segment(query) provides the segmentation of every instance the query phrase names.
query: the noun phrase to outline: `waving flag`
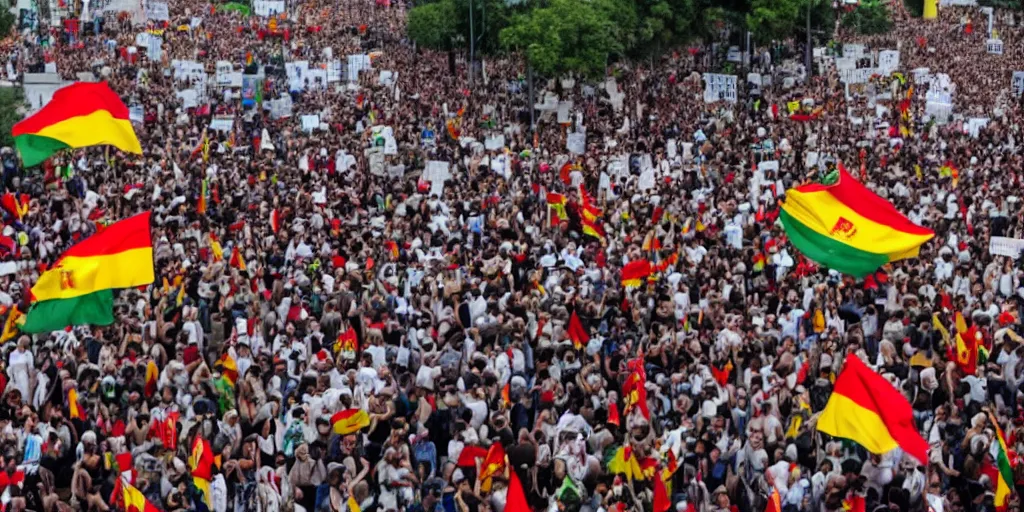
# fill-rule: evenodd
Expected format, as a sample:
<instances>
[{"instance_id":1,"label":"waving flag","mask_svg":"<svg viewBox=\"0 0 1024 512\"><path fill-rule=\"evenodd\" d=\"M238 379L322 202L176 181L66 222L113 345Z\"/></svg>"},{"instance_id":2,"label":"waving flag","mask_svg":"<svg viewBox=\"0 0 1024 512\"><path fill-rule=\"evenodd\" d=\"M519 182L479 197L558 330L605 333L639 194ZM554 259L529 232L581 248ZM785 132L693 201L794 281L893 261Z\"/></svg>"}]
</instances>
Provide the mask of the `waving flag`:
<instances>
[{"instance_id":1,"label":"waving flag","mask_svg":"<svg viewBox=\"0 0 1024 512\"><path fill-rule=\"evenodd\" d=\"M147 364L145 376L144 394L147 398L152 396L156 393L157 389L159 375L159 371L154 360L150 360Z\"/></svg>"},{"instance_id":2,"label":"waving flag","mask_svg":"<svg viewBox=\"0 0 1024 512\"><path fill-rule=\"evenodd\" d=\"M150 230L150 213L146 212L118 222L74 245L61 256L53 267L41 275L31 291L34 303L28 313L22 331L33 333L59 330L69 325L108 325L113 322L113 296L111 288L132 288L152 283L154 279L153 252Z\"/></svg>"},{"instance_id":3,"label":"waving flag","mask_svg":"<svg viewBox=\"0 0 1024 512\"><path fill-rule=\"evenodd\" d=\"M572 311L567 329L567 335L572 342L574 347L578 350L580 349L589 342L589 335L583 326L578 315L575 310Z\"/></svg>"},{"instance_id":4,"label":"waving flag","mask_svg":"<svg viewBox=\"0 0 1024 512\"><path fill-rule=\"evenodd\" d=\"M898 447L922 463L927 463L928 443L922 438L916 427L911 406L904 396L884 378L865 365L858 357L850 355L847 359L843 370L835 382L835 388L817 423L817 429L832 436L848 439L856 442L872 453L884 454Z\"/></svg>"},{"instance_id":5,"label":"waving flag","mask_svg":"<svg viewBox=\"0 0 1024 512\"><path fill-rule=\"evenodd\" d=\"M238 367L233 357L229 353L225 352L214 364L214 369L220 369L223 378L225 379L233 386L235 385L238 379Z\"/></svg>"},{"instance_id":6,"label":"waving flag","mask_svg":"<svg viewBox=\"0 0 1024 512\"><path fill-rule=\"evenodd\" d=\"M833 185L809 184L787 191L780 217L787 235L795 247L812 260L836 270L859 278L869 274L888 262L917 256L921 245L935 236L933 231L915 224L900 213L888 202L866 188L840 167L838 182Z\"/></svg>"},{"instance_id":7,"label":"waving flag","mask_svg":"<svg viewBox=\"0 0 1024 512\"><path fill-rule=\"evenodd\" d=\"M501 442L494 442L490 447L481 466L480 473L478 479L482 482L499 474L504 470L506 454Z\"/></svg>"},{"instance_id":8,"label":"waving flag","mask_svg":"<svg viewBox=\"0 0 1024 512\"><path fill-rule=\"evenodd\" d=\"M653 272L653 268L650 262L645 259L630 262L622 268L621 279L622 286L627 289L637 288L642 285L643 281Z\"/></svg>"},{"instance_id":9,"label":"waving flag","mask_svg":"<svg viewBox=\"0 0 1024 512\"><path fill-rule=\"evenodd\" d=\"M141 146L129 119L129 110L114 91L104 82L78 82L56 91L50 101L38 112L14 125L12 131L17 149L26 167L38 165L55 153L63 149L105 145L112 145L123 151L136 154L142 154Z\"/></svg>"},{"instance_id":10,"label":"waving flag","mask_svg":"<svg viewBox=\"0 0 1024 512\"><path fill-rule=\"evenodd\" d=\"M1008 505L1009 497L1014 487L1015 478L1013 465L1009 456L1009 452L1003 432L997 420L990 412L989 418L996 432L996 442L993 442L990 449L993 461L998 471L998 476L996 484L995 501L995 506L997 511L1006 510Z\"/></svg>"},{"instance_id":11,"label":"waving flag","mask_svg":"<svg viewBox=\"0 0 1024 512\"><path fill-rule=\"evenodd\" d=\"M333 429L336 434L346 435L357 431L370 425L370 418L366 411L361 409L351 408L334 414L331 419Z\"/></svg>"}]
</instances>

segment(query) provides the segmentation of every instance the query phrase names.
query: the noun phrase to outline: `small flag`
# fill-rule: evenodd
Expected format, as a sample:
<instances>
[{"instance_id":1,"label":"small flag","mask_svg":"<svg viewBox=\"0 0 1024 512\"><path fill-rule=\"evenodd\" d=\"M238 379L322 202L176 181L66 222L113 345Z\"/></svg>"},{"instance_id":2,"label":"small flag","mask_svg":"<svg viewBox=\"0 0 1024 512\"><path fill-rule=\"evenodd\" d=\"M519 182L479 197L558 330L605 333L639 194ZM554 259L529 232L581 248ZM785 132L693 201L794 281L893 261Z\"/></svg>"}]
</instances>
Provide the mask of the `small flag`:
<instances>
[{"instance_id":1,"label":"small flag","mask_svg":"<svg viewBox=\"0 0 1024 512\"><path fill-rule=\"evenodd\" d=\"M331 419L333 430L336 434L345 435L353 433L370 425L370 419L368 414L363 409L351 408L334 414Z\"/></svg>"}]
</instances>

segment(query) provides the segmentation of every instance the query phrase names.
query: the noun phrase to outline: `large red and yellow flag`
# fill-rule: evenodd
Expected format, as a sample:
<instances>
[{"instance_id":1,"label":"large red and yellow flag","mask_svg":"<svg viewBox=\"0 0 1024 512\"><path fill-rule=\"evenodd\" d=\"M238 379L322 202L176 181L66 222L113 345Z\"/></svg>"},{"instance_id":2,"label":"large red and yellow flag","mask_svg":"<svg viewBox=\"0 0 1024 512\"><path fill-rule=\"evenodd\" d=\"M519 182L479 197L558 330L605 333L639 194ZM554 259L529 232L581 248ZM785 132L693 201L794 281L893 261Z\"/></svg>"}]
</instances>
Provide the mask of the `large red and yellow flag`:
<instances>
[{"instance_id":1,"label":"large red and yellow flag","mask_svg":"<svg viewBox=\"0 0 1024 512\"><path fill-rule=\"evenodd\" d=\"M213 470L214 464L219 464L219 456L215 456L209 441L198 435L194 440L191 453L188 462L195 487L202 492L203 499L207 506L211 506L212 497L210 488L213 475Z\"/></svg>"},{"instance_id":2,"label":"large red and yellow flag","mask_svg":"<svg viewBox=\"0 0 1024 512\"><path fill-rule=\"evenodd\" d=\"M836 381L834 390L817 423L817 429L829 435L855 441L869 451L876 454L886 453L898 447L922 463L927 463L928 443L923 439L916 427L911 405L903 395L884 378L870 369L857 356L849 355L843 369Z\"/></svg>"},{"instance_id":3,"label":"large red and yellow flag","mask_svg":"<svg viewBox=\"0 0 1024 512\"><path fill-rule=\"evenodd\" d=\"M796 248L807 257L830 268L859 278L874 272L882 265L897 260L916 257L922 244L934 237L934 231L915 224L902 214L889 202L875 194L855 179L840 166L838 182L830 185L815 183L804 185L787 191L780 215L786 234Z\"/></svg>"},{"instance_id":4,"label":"large red and yellow flag","mask_svg":"<svg viewBox=\"0 0 1024 512\"><path fill-rule=\"evenodd\" d=\"M136 287L152 283L154 279L153 252L150 229L150 213L146 212L116 223L76 244L66 251L50 269L41 275L31 290L33 304L27 315L22 331L33 333L61 329L66 326L83 324L106 325L112 323L112 289Z\"/></svg>"},{"instance_id":5,"label":"large red and yellow flag","mask_svg":"<svg viewBox=\"0 0 1024 512\"><path fill-rule=\"evenodd\" d=\"M359 349L358 338L355 331L352 327L350 327L339 334L334 347L334 352L350 359L354 359Z\"/></svg>"},{"instance_id":6,"label":"large red and yellow flag","mask_svg":"<svg viewBox=\"0 0 1024 512\"><path fill-rule=\"evenodd\" d=\"M650 261L643 259L629 262L622 268L621 277L621 282L623 287L629 289L636 288L642 285L644 281L654 271Z\"/></svg>"},{"instance_id":7,"label":"large red and yellow flag","mask_svg":"<svg viewBox=\"0 0 1024 512\"><path fill-rule=\"evenodd\" d=\"M962 313L956 312L956 319L955 353L952 354L952 358L960 369L967 375L974 375L977 371L978 364L979 348L981 344L982 335L979 331L976 325L968 328ZM950 352L954 349L951 345Z\"/></svg>"},{"instance_id":8,"label":"large red and yellow flag","mask_svg":"<svg viewBox=\"0 0 1024 512\"><path fill-rule=\"evenodd\" d=\"M51 100L38 112L14 125L12 131L18 151L25 166L30 167L39 164L60 150L101 145L112 145L123 151L136 154L142 154L141 146L130 121L128 108L105 82L78 82L56 91Z\"/></svg>"},{"instance_id":9,"label":"large red and yellow flag","mask_svg":"<svg viewBox=\"0 0 1024 512\"><path fill-rule=\"evenodd\" d=\"M352 408L334 414L331 419L333 429L336 434L345 435L353 433L370 425L370 419L368 413L362 409Z\"/></svg>"}]
</instances>

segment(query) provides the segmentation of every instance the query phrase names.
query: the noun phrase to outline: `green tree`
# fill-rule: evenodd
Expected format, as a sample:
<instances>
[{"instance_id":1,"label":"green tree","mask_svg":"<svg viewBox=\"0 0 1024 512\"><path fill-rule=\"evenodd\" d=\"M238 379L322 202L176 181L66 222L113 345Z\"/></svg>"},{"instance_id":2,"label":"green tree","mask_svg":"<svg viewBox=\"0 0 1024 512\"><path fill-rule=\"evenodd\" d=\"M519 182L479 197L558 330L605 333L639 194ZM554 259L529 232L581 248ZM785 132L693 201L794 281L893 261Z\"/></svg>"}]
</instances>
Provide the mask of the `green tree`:
<instances>
[{"instance_id":1,"label":"green tree","mask_svg":"<svg viewBox=\"0 0 1024 512\"><path fill-rule=\"evenodd\" d=\"M844 16L842 23L845 28L853 30L866 35L879 34L887 32L892 28L892 23L890 19L887 6L879 0L862 0L860 4L851 12Z\"/></svg>"},{"instance_id":2,"label":"green tree","mask_svg":"<svg viewBox=\"0 0 1024 512\"><path fill-rule=\"evenodd\" d=\"M671 49L675 46L686 43L692 37L696 36L693 30L697 15L695 0L637 0L635 4L638 21L635 33L630 43L630 54L637 56L660 53Z\"/></svg>"},{"instance_id":3,"label":"green tree","mask_svg":"<svg viewBox=\"0 0 1024 512\"><path fill-rule=\"evenodd\" d=\"M747 27L757 42L766 43L774 40L779 42L792 36L799 20L803 19L801 14L806 12L807 0L753 0L746 18Z\"/></svg>"},{"instance_id":4,"label":"green tree","mask_svg":"<svg viewBox=\"0 0 1024 512\"><path fill-rule=\"evenodd\" d=\"M554 77L563 75L570 72L589 77L602 76L609 59L622 55L635 39L637 22L635 7L627 0L549 0L545 6L535 8L527 13L514 16L510 26L500 32L501 45L508 49L523 51L533 68L543 75Z\"/></svg>"},{"instance_id":5,"label":"green tree","mask_svg":"<svg viewBox=\"0 0 1024 512\"><path fill-rule=\"evenodd\" d=\"M456 47L456 39L458 35L458 19L456 13L457 8L455 0L439 0L441 1L416 6L409 11L407 19L407 34L417 44L426 48L443 51L450 51Z\"/></svg>"},{"instance_id":6,"label":"green tree","mask_svg":"<svg viewBox=\"0 0 1024 512\"><path fill-rule=\"evenodd\" d=\"M26 103L23 90L19 87L0 87L0 147L14 147L14 140L11 132L14 125L21 120L24 115L24 110Z\"/></svg>"},{"instance_id":7,"label":"green tree","mask_svg":"<svg viewBox=\"0 0 1024 512\"><path fill-rule=\"evenodd\" d=\"M0 10L0 37L5 37L11 33L17 22L17 17L8 9L4 8Z\"/></svg>"}]
</instances>

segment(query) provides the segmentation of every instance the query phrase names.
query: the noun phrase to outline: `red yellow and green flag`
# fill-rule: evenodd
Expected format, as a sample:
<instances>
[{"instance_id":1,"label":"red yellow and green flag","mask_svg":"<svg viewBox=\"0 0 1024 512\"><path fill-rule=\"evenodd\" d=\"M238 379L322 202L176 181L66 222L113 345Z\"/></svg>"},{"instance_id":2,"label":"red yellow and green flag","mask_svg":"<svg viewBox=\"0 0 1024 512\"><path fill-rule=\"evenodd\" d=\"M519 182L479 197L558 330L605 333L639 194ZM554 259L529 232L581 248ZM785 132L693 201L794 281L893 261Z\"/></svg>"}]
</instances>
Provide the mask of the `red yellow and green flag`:
<instances>
[{"instance_id":1,"label":"red yellow and green flag","mask_svg":"<svg viewBox=\"0 0 1024 512\"><path fill-rule=\"evenodd\" d=\"M150 230L150 213L146 212L114 224L75 245L63 254L53 267L42 274L31 290L33 304L26 317L22 331L34 333L58 330L70 325L108 325L113 322L113 289L138 287L154 282L153 253Z\"/></svg>"},{"instance_id":2,"label":"red yellow and green flag","mask_svg":"<svg viewBox=\"0 0 1024 512\"><path fill-rule=\"evenodd\" d=\"M111 145L125 152L141 154L142 150L129 118L129 110L117 95L105 82L88 83L79 82L57 90L50 101L38 112L14 125L12 131L18 151L25 166L37 166L59 150L102 145Z\"/></svg>"},{"instance_id":3,"label":"red yellow and green flag","mask_svg":"<svg viewBox=\"0 0 1024 512\"><path fill-rule=\"evenodd\" d=\"M997 511L1005 511L1008 507L1009 497L1012 492L1014 479L1013 465L1009 456L1009 451L1007 447L1005 437L995 417L989 412L989 418L996 432L997 441L991 444L991 453L993 461L998 471L998 477L996 483L995 499L994 503Z\"/></svg>"},{"instance_id":4,"label":"red yellow and green flag","mask_svg":"<svg viewBox=\"0 0 1024 512\"><path fill-rule=\"evenodd\" d=\"M786 233L796 248L809 258L825 266L856 277L864 277L889 262L918 256L921 245L935 236L933 231L913 223L886 201L866 188L840 167L838 183L830 185L812 183L787 191L780 216Z\"/></svg>"}]
</instances>

